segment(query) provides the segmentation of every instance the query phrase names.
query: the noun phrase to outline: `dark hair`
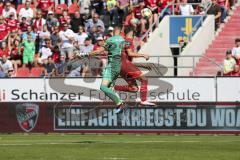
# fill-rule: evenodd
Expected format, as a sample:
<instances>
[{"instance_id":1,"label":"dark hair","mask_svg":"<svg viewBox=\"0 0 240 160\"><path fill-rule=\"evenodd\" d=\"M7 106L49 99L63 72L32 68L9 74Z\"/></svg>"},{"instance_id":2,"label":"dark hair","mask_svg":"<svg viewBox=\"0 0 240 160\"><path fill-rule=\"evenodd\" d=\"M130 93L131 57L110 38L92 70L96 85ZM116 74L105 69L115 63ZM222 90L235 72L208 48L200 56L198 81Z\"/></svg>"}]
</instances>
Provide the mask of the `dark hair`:
<instances>
[{"instance_id":1,"label":"dark hair","mask_svg":"<svg viewBox=\"0 0 240 160\"><path fill-rule=\"evenodd\" d=\"M114 30L121 30L123 28L120 26L116 26L115 25Z\"/></svg>"},{"instance_id":2,"label":"dark hair","mask_svg":"<svg viewBox=\"0 0 240 160\"><path fill-rule=\"evenodd\" d=\"M240 42L240 38L236 38L235 41L235 43Z\"/></svg>"},{"instance_id":3,"label":"dark hair","mask_svg":"<svg viewBox=\"0 0 240 160\"><path fill-rule=\"evenodd\" d=\"M134 31L132 27L130 25L128 28L127 26L124 30L124 34L127 35L129 32Z\"/></svg>"},{"instance_id":4,"label":"dark hair","mask_svg":"<svg viewBox=\"0 0 240 160\"><path fill-rule=\"evenodd\" d=\"M229 48L226 52L226 55L232 54L231 48L230 50Z\"/></svg>"},{"instance_id":5,"label":"dark hair","mask_svg":"<svg viewBox=\"0 0 240 160\"><path fill-rule=\"evenodd\" d=\"M84 39L86 40L84 41L87 41L92 40L90 39L92 38L88 37Z\"/></svg>"}]
</instances>

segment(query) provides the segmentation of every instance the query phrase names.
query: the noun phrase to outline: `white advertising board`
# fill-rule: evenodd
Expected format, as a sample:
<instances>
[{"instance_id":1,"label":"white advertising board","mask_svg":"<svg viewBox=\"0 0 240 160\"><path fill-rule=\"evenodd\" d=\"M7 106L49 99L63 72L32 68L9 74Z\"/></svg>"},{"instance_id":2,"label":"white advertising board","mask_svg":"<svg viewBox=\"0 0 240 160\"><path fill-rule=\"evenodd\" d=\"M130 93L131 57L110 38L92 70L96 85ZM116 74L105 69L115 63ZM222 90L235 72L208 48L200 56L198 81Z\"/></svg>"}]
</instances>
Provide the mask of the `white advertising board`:
<instances>
[{"instance_id":1,"label":"white advertising board","mask_svg":"<svg viewBox=\"0 0 240 160\"><path fill-rule=\"evenodd\" d=\"M0 98L1 102L50 102L63 101L86 102L92 101L97 102L106 101L110 101L110 99L106 97L102 91L100 91L101 78L64 78L66 79L60 78L45 79L35 78L18 78L16 79L0 79ZM148 78L148 100L155 102L215 102L216 97L215 92L215 87L214 78ZM126 101L140 101L140 83L138 83L139 87L139 92L135 93L117 92L122 99ZM118 79L116 83L118 85L127 85L122 79Z\"/></svg>"},{"instance_id":2,"label":"white advertising board","mask_svg":"<svg viewBox=\"0 0 240 160\"><path fill-rule=\"evenodd\" d=\"M240 100L240 78L238 77L218 77L217 80L217 101L220 102L239 102Z\"/></svg>"}]
</instances>

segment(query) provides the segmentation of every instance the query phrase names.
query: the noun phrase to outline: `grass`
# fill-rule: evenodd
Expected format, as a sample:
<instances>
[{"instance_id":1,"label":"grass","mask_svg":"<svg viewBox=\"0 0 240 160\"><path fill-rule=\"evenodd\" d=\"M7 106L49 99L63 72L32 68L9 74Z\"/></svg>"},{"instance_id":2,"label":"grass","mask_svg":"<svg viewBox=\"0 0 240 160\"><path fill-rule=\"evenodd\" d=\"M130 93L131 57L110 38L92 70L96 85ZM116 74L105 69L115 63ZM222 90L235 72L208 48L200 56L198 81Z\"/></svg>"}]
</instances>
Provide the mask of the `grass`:
<instances>
[{"instance_id":1,"label":"grass","mask_svg":"<svg viewBox=\"0 0 240 160\"><path fill-rule=\"evenodd\" d=\"M143 135L59 135L61 134L53 135L20 135L15 134L11 135L0 135L0 160L129 160L204 160L240 160L240 136L183 136Z\"/></svg>"}]
</instances>

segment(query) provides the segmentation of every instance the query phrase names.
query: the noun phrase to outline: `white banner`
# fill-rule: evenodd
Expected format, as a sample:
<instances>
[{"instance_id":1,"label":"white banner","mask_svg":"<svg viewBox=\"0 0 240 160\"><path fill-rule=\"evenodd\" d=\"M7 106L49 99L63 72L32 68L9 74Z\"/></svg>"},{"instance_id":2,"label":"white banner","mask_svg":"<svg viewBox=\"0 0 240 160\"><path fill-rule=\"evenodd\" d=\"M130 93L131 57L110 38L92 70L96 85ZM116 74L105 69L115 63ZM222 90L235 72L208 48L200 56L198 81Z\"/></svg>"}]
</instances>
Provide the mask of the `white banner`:
<instances>
[{"instance_id":1,"label":"white banner","mask_svg":"<svg viewBox=\"0 0 240 160\"><path fill-rule=\"evenodd\" d=\"M240 100L240 78L238 77L218 77L217 80L217 96L218 94L217 101L220 102L239 102Z\"/></svg>"},{"instance_id":2,"label":"white banner","mask_svg":"<svg viewBox=\"0 0 240 160\"><path fill-rule=\"evenodd\" d=\"M56 78L49 79L29 78L18 78L16 79L0 79L0 102L46 102L63 101L86 102L93 101L97 102L106 101L112 101L100 90L101 78ZM149 78L148 83L148 100L155 102L214 102L216 98L215 91L214 78ZM139 92L134 93L118 92L120 98L126 101L140 101L140 83L138 83L139 87ZM126 85L127 83L122 80L123 79L118 79L116 83L118 85Z\"/></svg>"}]
</instances>

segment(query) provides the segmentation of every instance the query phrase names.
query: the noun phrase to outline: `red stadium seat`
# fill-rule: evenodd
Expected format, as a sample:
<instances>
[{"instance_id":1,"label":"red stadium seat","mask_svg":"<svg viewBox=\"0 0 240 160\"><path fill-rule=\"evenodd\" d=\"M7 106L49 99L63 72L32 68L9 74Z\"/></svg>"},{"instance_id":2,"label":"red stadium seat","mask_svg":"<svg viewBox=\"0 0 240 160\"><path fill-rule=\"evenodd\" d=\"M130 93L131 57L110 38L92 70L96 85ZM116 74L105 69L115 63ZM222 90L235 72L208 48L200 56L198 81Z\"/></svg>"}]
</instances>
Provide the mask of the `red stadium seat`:
<instances>
[{"instance_id":1,"label":"red stadium seat","mask_svg":"<svg viewBox=\"0 0 240 160\"><path fill-rule=\"evenodd\" d=\"M23 4L19 4L17 8L17 14L19 14L20 10L26 6Z\"/></svg>"},{"instance_id":2,"label":"red stadium seat","mask_svg":"<svg viewBox=\"0 0 240 160\"><path fill-rule=\"evenodd\" d=\"M30 74L29 69L24 67L25 68L20 68L17 70L16 77L29 77Z\"/></svg>"},{"instance_id":3,"label":"red stadium seat","mask_svg":"<svg viewBox=\"0 0 240 160\"><path fill-rule=\"evenodd\" d=\"M55 11L56 14L63 14L61 13L65 10L68 10L68 6L65 4L60 4L56 6Z\"/></svg>"},{"instance_id":4,"label":"red stadium seat","mask_svg":"<svg viewBox=\"0 0 240 160\"><path fill-rule=\"evenodd\" d=\"M31 77L40 77L43 72L43 68L39 67L35 67L31 69Z\"/></svg>"},{"instance_id":5,"label":"red stadium seat","mask_svg":"<svg viewBox=\"0 0 240 160\"><path fill-rule=\"evenodd\" d=\"M69 6L68 11L69 14L73 14L77 11L80 11L80 6L77 4L73 4Z\"/></svg>"}]
</instances>

